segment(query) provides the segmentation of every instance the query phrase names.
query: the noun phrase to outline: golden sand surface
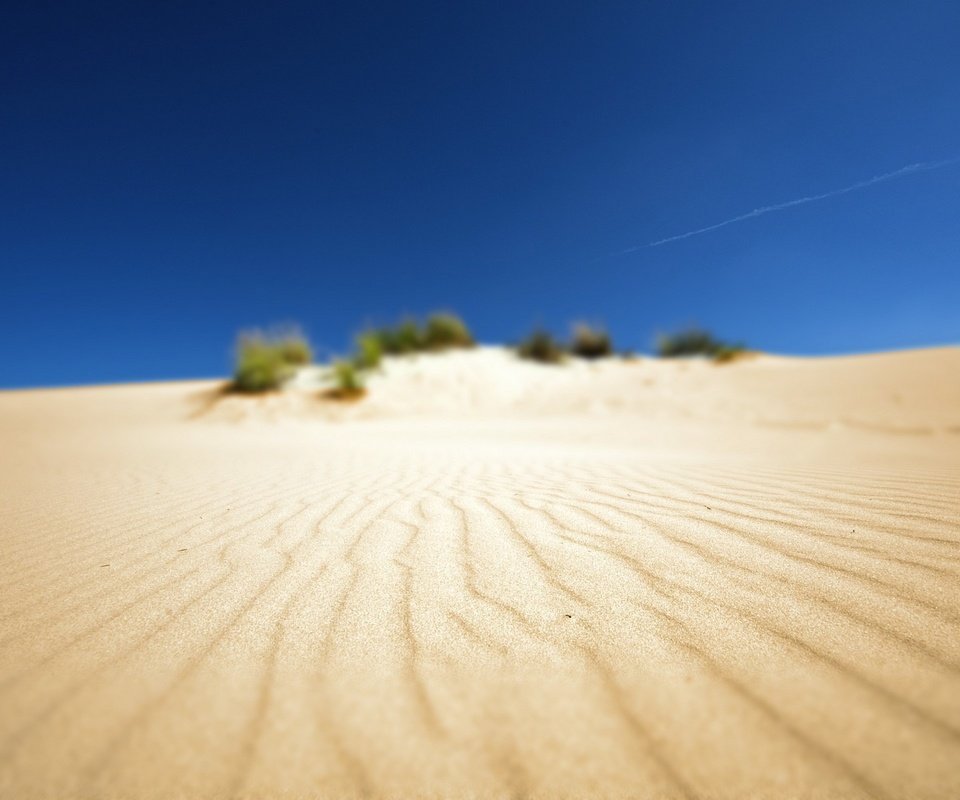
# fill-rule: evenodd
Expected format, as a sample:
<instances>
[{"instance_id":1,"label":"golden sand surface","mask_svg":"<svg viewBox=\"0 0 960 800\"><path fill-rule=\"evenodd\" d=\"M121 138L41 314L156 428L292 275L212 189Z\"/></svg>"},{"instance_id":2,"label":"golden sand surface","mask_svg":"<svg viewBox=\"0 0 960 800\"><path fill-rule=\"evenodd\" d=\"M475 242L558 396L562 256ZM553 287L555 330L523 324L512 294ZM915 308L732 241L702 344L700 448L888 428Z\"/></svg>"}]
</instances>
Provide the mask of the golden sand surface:
<instances>
[{"instance_id":1,"label":"golden sand surface","mask_svg":"<svg viewBox=\"0 0 960 800\"><path fill-rule=\"evenodd\" d=\"M304 384L264 398L220 397L213 382L0 392L0 798L553 798L960 798L960 348L820 359L759 356L727 365L642 359L550 367L519 362L498 348L391 361L358 403L326 401Z\"/></svg>"}]
</instances>

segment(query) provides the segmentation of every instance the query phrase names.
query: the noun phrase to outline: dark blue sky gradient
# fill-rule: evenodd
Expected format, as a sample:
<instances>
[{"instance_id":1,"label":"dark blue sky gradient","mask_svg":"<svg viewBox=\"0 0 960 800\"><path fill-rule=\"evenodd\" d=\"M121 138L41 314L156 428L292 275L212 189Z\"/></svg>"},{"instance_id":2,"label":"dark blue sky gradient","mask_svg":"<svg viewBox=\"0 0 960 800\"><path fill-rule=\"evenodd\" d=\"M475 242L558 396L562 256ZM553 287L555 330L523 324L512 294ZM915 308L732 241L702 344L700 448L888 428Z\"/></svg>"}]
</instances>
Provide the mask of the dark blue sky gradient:
<instances>
[{"instance_id":1,"label":"dark blue sky gradient","mask_svg":"<svg viewBox=\"0 0 960 800\"><path fill-rule=\"evenodd\" d=\"M960 333L960 165L917 174L651 249L615 256L625 248L702 227L762 206L835 189L912 163L960 156L960 4L953 2L871 3L690 2L570 3L178 3L18 4L7 9L0 32L0 249L3 300L0 327L0 386L50 385L226 374L234 335L241 328L297 319L323 349L342 351L362 323L446 306L460 311L484 341L513 340L539 321L563 333L574 319L605 321L620 346L648 349L655 333L694 321L772 352L830 353L956 343Z\"/></svg>"}]
</instances>

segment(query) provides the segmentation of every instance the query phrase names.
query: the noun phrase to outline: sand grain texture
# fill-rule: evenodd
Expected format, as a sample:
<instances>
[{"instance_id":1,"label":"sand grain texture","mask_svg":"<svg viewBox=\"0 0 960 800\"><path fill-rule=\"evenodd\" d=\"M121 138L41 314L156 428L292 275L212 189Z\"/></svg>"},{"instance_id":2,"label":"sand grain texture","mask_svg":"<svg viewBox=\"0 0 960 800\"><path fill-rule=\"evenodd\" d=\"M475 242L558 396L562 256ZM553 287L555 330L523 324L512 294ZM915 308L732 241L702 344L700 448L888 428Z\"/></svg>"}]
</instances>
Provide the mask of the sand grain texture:
<instances>
[{"instance_id":1,"label":"sand grain texture","mask_svg":"<svg viewBox=\"0 0 960 800\"><path fill-rule=\"evenodd\" d=\"M368 399L345 407L298 390L263 399L217 398L210 382L0 393L0 798L620 797L647 798L959 798L960 789L960 349L829 359L758 358L720 368L706 363L614 362L553 368L520 363L495 348L394 362L372 381Z\"/></svg>"}]
</instances>

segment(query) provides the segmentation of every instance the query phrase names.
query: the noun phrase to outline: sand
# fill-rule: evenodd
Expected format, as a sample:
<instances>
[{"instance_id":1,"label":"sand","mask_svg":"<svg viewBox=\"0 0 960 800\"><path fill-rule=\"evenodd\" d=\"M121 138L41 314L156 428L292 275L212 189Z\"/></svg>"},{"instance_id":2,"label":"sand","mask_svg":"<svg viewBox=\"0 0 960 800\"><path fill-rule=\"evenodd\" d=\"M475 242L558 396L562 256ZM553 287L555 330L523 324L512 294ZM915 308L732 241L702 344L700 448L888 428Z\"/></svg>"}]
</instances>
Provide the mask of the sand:
<instances>
[{"instance_id":1,"label":"sand","mask_svg":"<svg viewBox=\"0 0 960 800\"><path fill-rule=\"evenodd\" d=\"M351 797L960 798L960 348L823 359L756 357L726 366L637 360L549 367L518 362L500 349L391 361L360 403L319 400L311 372L285 393L260 399L220 397L213 381L0 393L0 798L346 798Z\"/></svg>"}]
</instances>

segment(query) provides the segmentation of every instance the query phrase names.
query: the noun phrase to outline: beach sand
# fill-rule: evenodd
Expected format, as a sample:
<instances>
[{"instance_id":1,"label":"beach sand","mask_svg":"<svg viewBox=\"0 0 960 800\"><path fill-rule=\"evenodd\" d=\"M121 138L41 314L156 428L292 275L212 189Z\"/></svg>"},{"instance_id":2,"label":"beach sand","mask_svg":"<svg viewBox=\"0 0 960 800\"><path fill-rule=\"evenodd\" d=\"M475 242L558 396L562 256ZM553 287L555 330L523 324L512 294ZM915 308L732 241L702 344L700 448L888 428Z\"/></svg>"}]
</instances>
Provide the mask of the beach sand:
<instances>
[{"instance_id":1,"label":"beach sand","mask_svg":"<svg viewBox=\"0 0 960 800\"><path fill-rule=\"evenodd\" d=\"M756 356L729 365L644 359L548 366L519 362L500 348L391 360L359 403L324 401L306 378L288 391L261 398L221 396L214 381L0 392L0 798L86 798L612 797L652 798L960 798L960 348L819 359Z\"/></svg>"}]
</instances>

